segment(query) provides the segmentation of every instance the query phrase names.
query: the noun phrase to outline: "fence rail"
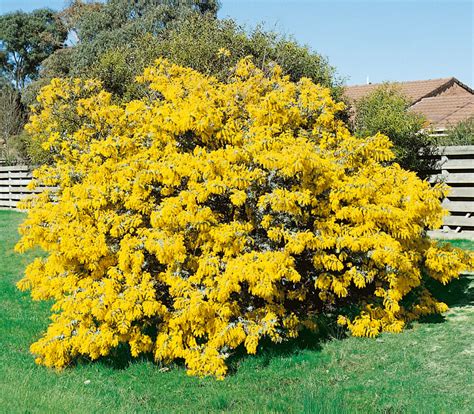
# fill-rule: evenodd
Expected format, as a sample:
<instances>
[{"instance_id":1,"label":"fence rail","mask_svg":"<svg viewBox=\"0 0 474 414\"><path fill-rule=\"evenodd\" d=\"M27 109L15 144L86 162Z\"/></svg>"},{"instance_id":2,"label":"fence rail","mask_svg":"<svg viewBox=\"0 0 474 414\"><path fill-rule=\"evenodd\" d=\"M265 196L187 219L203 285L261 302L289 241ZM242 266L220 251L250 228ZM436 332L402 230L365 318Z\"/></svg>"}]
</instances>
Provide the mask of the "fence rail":
<instances>
[{"instance_id":1,"label":"fence rail","mask_svg":"<svg viewBox=\"0 0 474 414\"><path fill-rule=\"evenodd\" d=\"M450 185L452 189L448 196L443 202L443 206L449 210L451 215L445 218L442 229L431 232L431 236L445 238L463 238L474 239L474 145L470 146L457 146L439 147L436 166L430 181L435 182L439 180L443 181ZM0 165L0 208L16 208L18 201L31 194L42 190L41 188L34 190L28 190L27 186L32 178L32 168L27 166L10 166Z\"/></svg>"},{"instance_id":2,"label":"fence rail","mask_svg":"<svg viewBox=\"0 0 474 414\"><path fill-rule=\"evenodd\" d=\"M451 191L443 202L443 206L450 211L451 215L445 218L442 229L432 232L432 236L447 238L461 238L474 239L474 145L468 146L455 146L439 147L437 153L438 161L433 175L430 181L435 182L439 180L445 182L451 187Z\"/></svg>"},{"instance_id":3,"label":"fence rail","mask_svg":"<svg viewBox=\"0 0 474 414\"><path fill-rule=\"evenodd\" d=\"M0 208L16 208L19 201L33 193L42 191L42 189L30 190L27 187L32 179L32 167L22 165L16 166L12 166L0 165Z\"/></svg>"}]
</instances>

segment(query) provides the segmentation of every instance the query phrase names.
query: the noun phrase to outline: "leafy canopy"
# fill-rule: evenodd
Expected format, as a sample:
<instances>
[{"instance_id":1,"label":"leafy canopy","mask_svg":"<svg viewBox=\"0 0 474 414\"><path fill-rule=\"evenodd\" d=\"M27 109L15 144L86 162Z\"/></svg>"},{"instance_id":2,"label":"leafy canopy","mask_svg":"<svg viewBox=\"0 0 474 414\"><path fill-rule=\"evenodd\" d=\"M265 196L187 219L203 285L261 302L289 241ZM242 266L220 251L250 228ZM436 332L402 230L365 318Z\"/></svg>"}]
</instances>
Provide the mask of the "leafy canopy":
<instances>
[{"instance_id":1,"label":"leafy canopy","mask_svg":"<svg viewBox=\"0 0 474 414\"><path fill-rule=\"evenodd\" d=\"M117 104L96 80L54 80L42 92L27 130L55 155L55 163L35 171L36 184L59 187L57 191L44 191L23 204L30 212L21 227L22 238L16 249L20 251L40 245L49 255L30 264L18 287L30 290L34 299L53 300L51 323L43 337L30 347L40 363L62 369L81 355L94 359L107 355L120 345L128 346L132 356L150 352L163 363L184 359L190 375L223 377L227 371L226 360L238 346L253 355L263 337L278 342L297 336L304 327L315 330L318 314L337 314L353 335L373 337L384 331L399 332L407 322L425 314L446 311L446 305L432 298L427 280L434 279L447 283L467 267L472 267L474 258L460 250L440 246L426 237L425 229L440 226L444 212L439 201L447 192L442 183L432 187L412 173L384 162L393 158L388 138L379 134L361 139L352 135L335 116L344 106L331 98L329 89L316 85L306 78L293 83L277 65L262 72L248 59L240 60L224 82L160 59L136 81L149 89L144 98Z\"/></svg>"},{"instance_id":2,"label":"leafy canopy","mask_svg":"<svg viewBox=\"0 0 474 414\"><path fill-rule=\"evenodd\" d=\"M104 87L115 95L127 99L138 98L147 91L143 88L137 88L134 78L138 75L158 57L163 57L177 64L190 67L202 73L215 76L223 81L231 68L241 59L251 55L256 65L262 69L267 68L270 63L279 64L292 81L297 81L303 77L307 77L318 83L331 88L334 96L338 94L339 82L336 77L334 68L321 56L298 44L294 41L257 28L249 34L232 20L219 20L209 16L189 15L184 18L177 19L158 37L147 35L133 39L128 45L108 50L99 58L99 62L87 72L103 81Z\"/></svg>"},{"instance_id":3,"label":"leafy canopy","mask_svg":"<svg viewBox=\"0 0 474 414\"><path fill-rule=\"evenodd\" d=\"M74 32L77 39L75 60L74 64L80 68L90 68L95 64L102 54L109 50L126 45L146 33L157 36L164 32L172 21L180 17L195 14L201 15L208 14L215 18L219 6L215 0L138 0L134 1L124 0L109 0L103 3L85 3L79 0L74 2L66 9L62 13L70 29Z\"/></svg>"},{"instance_id":4,"label":"leafy canopy","mask_svg":"<svg viewBox=\"0 0 474 414\"><path fill-rule=\"evenodd\" d=\"M0 16L0 74L13 82L18 90L23 89L26 84L37 77L41 62L56 50L62 47L67 35L67 30L58 18L55 12L47 9L41 9L28 13L18 11Z\"/></svg>"},{"instance_id":5,"label":"leafy canopy","mask_svg":"<svg viewBox=\"0 0 474 414\"><path fill-rule=\"evenodd\" d=\"M44 62L41 79L27 93L26 101L31 104L39 89L55 77L71 76L85 78L95 77L102 81L104 88L120 99L140 98L147 90L135 84L134 79L159 57L165 57L174 63L191 67L203 73L223 78L237 61L247 56L253 56L256 64L263 69L269 62L276 62L295 82L302 77L309 77L315 82L331 88L337 93L339 84L335 71L325 58L292 40L271 32L267 32L258 27L250 33L231 20L221 20L216 18L217 5L213 2L191 1L157 1L131 2L119 0L112 0L105 3L84 3L77 1L63 11L62 16L69 28L77 34L77 44L67 52L60 50ZM226 50L227 59L216 59L218 50Z\"/></svg>"}]
</instances>

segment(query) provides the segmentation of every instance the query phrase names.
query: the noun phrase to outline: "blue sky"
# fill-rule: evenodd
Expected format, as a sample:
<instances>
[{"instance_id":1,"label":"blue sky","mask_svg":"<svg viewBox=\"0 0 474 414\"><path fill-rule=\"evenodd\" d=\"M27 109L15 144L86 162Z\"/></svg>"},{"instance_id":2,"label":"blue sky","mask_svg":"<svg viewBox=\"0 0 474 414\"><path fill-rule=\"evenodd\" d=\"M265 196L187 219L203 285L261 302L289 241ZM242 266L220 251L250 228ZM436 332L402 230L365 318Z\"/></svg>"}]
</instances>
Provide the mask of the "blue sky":
<instances>
[{"instance_id":1,"label":"blue sky","mask_svg":"<svg viewBox=\"0 0 474 414\"><path fill-rule=\"evenodd\" d=\"M265 22L265 27L289 35L327 57L349 84L365 83L368 75L371 82L428 79L453 76L472 87L474 83L473 22L473 2L469 0L364 0L221 0L222 6L219 17L230 17L250 28L261 22ZM40 7L61 8L67 3L63 0L0 0L0 13L20 9L27 11Z\"/></svg>"}]
</instances>

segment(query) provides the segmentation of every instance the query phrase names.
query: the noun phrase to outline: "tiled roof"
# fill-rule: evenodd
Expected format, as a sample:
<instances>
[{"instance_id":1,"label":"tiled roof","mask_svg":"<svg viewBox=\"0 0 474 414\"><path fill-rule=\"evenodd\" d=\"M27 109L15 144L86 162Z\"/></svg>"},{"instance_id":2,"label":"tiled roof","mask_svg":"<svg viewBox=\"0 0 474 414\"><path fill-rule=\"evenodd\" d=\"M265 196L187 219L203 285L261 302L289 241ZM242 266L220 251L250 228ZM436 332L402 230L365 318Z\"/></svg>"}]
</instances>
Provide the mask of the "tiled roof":
<instances>
[{"instance_id":1,"label":"tiled roof","mask_svg":"<svg viewBox=\"0 0 474 414\"><path fill-rule=\"evenodd\" d=\"M444 95L426 98L425 98L413 105L410 109L416 112L423 114L430 123L431 127L437 129L443 129L450 125L454 125L474 115L474 95Z\"/></svg>"},{"instance_id":2,"label":"tiled roof","mask_svg":"<svg viewBox=\"0 0 474 414\"><path fill-rule=\"evenodd\" d=\"M400 82L394 83L400 87L402 93L410 99L411 103L410 109L424 115L429 123L431 128L439 130L458 123L474 115L474 91L468 86L462 83L455 78L443 78L420 81ZM369 94L382 84L370 84L368 85L359 85L346 87L344 92L350 102L354 102ZM352 108L352 116L354 116L354 108Z\"/></svg>"},{"instance_id":3,"label":"tiled roof","mask_svg":"<svg viewBox=\"0 0 474 414\"><path fill-rule=\"evenodd\" d=\"M423 80L415 81L399 82L393 83L399 86L403 94L407 96L414 103L427 96L431 96L432 94L436 94L436 91L448 86L457 80L454 78L446 78ZM370 84L366 85L362 85L346 86L344 94L352 101L356 101L376 89L381 84Z\"/></svg>"}]
</instances>

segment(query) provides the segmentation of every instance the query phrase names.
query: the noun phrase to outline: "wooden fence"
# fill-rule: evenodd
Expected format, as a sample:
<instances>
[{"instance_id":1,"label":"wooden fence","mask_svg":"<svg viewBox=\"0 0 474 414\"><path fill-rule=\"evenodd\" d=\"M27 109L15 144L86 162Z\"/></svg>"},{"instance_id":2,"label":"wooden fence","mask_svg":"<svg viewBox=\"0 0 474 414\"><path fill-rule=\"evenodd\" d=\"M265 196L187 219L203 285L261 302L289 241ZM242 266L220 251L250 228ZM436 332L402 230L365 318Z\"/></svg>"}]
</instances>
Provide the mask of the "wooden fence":
<instances>
[{"instance_id":1,"label":"wooden fence","mask_svg":"<svg viewBox=\"0 0 474 414\"><path fill-rule=\"evenodd\" d=\"M442 229L431 232L432 236L440 238L461 238L474 239L474 145L469 146L455 146L439 147L437 156L439 160L431 180L433 182L440 180L446 183L451 187L451 191L448 196L443 202L443 206L450 211L450 215L445 218Z\"/></svg>"},{"instance_id":2,"label":"wooden fence","mask_svg":"<svg viewBox=\"0 0 474 414\"><path fill-rule=\"evenodd\" d=\"M432 236L440 238L463 238L474 239L474 145L472 146L458 146L440 147L437 154L438 162L431 181L442 180L452 187L450 194L442 203L450 212L450 216L446 217L442 229L431 232ZM0 166L0 208L16 208L18 201L33 192L25 188L31 180L31 167L25 166ZM40 188L34 191L41 191Z\"/></svg>"},{"instance_id":3,"label":"wooden fence","mask_svg":"<svg viewBox=\"0 0 474 414\"><path fill-rule=\"evenodd\" d=\"M12 166L0 165L0 208L16 208L18 201L34 192L26 188L32 178L32 168L28 166ZM40 188L34 191L37 192L42 190Z\"/></svg>"}]
</instances>

